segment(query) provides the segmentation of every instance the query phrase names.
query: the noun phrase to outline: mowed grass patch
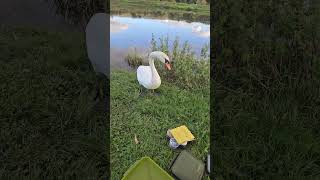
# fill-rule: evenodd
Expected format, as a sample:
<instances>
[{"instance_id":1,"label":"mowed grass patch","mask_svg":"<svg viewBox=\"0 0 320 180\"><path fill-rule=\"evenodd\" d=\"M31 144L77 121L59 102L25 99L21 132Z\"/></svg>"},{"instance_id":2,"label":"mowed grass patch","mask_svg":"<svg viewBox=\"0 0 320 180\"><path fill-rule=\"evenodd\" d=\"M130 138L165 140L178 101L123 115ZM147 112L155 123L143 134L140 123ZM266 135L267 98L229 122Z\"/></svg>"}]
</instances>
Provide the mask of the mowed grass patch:
<instances>
[{"instance_id":1,"label":"mowed grass patch","mask_svg":"<svg viewBox=\"0 0 320 180\"><path fill-rule=\"evenodd\" d=\"M166 132L169 128L173 128L182 125L186 125L192 132L197 139L186 147L197 157L202 160L208 151L209 143L209 93L203 93L203 91L193 91L184 89L171 83L166 82L166 79L162 79L162 83L160 87L157 91L160 95L153 95L149 92L144 96L139 96L139 85L137 81L135 73L122 71L116 71L111 74L110 87L111 91L111 165L112 179L120 179L128 168L136 161L145 156L149 156L154 160L163 168L167 171L171 161L177 153L169 148ZM140 144L135 144L134 137L136 135Z\"/></svg>"}]
</instances>

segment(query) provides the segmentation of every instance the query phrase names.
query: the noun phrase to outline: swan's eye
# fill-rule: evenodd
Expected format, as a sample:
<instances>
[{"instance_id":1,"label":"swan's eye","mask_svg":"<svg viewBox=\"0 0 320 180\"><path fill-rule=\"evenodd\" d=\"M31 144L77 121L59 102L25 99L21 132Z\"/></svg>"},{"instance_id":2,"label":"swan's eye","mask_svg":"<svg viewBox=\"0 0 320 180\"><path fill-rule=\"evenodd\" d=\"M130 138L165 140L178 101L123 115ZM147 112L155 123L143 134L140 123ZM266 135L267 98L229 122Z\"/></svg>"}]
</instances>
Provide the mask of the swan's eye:
<instances>
[{"instance_id":1,"label":"swan's eye","mask_svg":"<svg viewBox=\"0 0 320 180\"><path fill-rule=\"evenodd\" d=\"M166 58L165 60L165 63L168 64L169 64L169 62Z\"/></svg>"}]
</instances>

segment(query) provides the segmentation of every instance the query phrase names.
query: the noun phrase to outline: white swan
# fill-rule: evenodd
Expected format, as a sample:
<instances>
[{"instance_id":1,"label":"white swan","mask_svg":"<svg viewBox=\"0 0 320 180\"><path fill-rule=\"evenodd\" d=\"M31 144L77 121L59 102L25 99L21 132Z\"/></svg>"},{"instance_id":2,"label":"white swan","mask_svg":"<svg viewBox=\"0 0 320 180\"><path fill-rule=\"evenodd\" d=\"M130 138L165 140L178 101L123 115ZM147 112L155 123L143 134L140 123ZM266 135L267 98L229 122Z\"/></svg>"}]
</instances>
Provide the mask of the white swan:
<instances>
[{"instance_id":1,"label":"white swan","mask_svg":"<svg viewBox=\"0 0 320 180\"><path fill-rule=\"evenodd\" d=\"M163 63L164 63L166 68L169 70L171 70L171 66L169 57L164 53L160 51L155 51L149 54L149 66L139 66L137 70L137 77L139 84L146 88L146 89L150 89L153 90L158 88L161 84L161 79L156 69L154 64L154 60L158 60Z\"/></svg>"}]
</instances>

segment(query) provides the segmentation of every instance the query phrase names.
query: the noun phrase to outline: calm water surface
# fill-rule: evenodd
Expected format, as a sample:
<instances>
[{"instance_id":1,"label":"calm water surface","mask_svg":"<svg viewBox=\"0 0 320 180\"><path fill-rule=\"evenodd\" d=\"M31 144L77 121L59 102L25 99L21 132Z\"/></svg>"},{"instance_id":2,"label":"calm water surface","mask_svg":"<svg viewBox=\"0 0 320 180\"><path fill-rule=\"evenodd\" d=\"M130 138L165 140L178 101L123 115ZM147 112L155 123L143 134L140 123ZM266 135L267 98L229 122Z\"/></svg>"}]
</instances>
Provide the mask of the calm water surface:
<instances>
[{"instance_id":1,"label":"calm water surface","mask_svg":"<svg viewBox=\"0 0 320 180\"><path fill-rule=\"evenodd\" d=\"M138 52L146 55L149 51L150 44L153 33L156 38L169 36L169 45L172 45L175 37L179 38L181 44L187 40L195 53L199 55L202 47L210 42L210 25L196 22L189 23L184 21L166 20L157 19L137 18L128 17L112 16L110 18L111 26L110 24L111 52L111 69L120 68L124 68L127 66L124 58L132 48L136 48Z\"/></svg>"}]
</instances>

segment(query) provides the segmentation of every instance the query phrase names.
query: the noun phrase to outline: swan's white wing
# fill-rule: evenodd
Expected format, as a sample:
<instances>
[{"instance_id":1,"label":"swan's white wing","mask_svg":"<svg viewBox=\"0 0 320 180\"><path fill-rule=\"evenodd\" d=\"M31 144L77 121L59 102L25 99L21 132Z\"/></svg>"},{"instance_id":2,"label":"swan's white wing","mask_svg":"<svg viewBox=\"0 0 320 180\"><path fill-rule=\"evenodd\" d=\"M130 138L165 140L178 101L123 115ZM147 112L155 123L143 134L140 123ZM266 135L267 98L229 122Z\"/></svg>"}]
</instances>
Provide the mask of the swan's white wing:
<instances>
[{"instance_id":1,"label":"swan's white wing","mask_svg":"<svg viewBox=\"0 0 320 180\"><path fill-rule=\"evenodd\" d=\"M150 66L139 66L137 70L137 77L139 84L140 84L146 88L150 88L152 78L152 74Z\"/></svg>"}]
</instances>

